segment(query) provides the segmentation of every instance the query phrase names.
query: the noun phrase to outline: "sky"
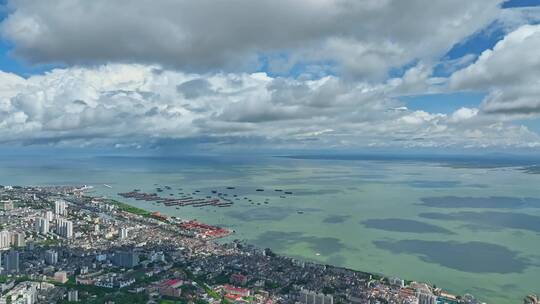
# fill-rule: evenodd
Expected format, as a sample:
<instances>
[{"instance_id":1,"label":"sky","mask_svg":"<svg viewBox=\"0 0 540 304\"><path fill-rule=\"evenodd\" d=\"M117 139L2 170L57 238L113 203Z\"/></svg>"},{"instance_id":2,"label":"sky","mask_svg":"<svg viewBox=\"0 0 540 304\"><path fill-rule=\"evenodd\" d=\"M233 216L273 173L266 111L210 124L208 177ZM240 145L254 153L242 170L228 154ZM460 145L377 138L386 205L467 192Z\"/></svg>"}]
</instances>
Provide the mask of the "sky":
<instances>
[{"instance_id":1,"label":"sky","mask_svg":"<svg viewBox=\"0 0 540 304\"><path fill-rule=\"evenodd\" d=\"M413 0L263 0L191 1L183 0L95 1L75 0L0 0L0 147L58 147L68 149L170 150L209 151L234 150L355 150L377 149L399 151L408 149L506 151L529 151L536 154L540 148L540 0L445 0L435 1Z\"/></svg>"}]
</instances>

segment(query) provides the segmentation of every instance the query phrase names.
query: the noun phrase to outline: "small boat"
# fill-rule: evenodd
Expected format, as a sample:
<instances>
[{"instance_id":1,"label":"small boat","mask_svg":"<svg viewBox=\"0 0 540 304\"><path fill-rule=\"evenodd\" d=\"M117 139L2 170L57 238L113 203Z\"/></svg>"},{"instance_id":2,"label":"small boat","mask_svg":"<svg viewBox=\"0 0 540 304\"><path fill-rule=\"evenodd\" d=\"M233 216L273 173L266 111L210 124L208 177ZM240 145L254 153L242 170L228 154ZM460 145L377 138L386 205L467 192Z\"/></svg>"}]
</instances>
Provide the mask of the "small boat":
<instances>
[{"instance_id":1,"label":"small boat","mask_svg":"<svg viewBox=\"0 0 540 304\"><path fill-rule=\"evenodd\" d=\"M263 189L259 189L261 188L255 190L258 192L262 192L265 190Z\"/></svg>"},{"instance_id":2,"label":"small boat","mask_svg":"<svg viewBox=\"0 0 540 304\"><path fill-rule=\"evenodd\" d=\"M300 210L296 212L299 214L304 214L304 212Z\"/></svg>"},{"instance_id":3,"label":"small boat","mask_svg":"<svg viewBox=\"0 0 540 304\"><path fill-rule=\"evenodd\" d=\"M112 188L113 187L107 184L104 184L102 185L108 188Z\"/></svg>"}]
</instances>

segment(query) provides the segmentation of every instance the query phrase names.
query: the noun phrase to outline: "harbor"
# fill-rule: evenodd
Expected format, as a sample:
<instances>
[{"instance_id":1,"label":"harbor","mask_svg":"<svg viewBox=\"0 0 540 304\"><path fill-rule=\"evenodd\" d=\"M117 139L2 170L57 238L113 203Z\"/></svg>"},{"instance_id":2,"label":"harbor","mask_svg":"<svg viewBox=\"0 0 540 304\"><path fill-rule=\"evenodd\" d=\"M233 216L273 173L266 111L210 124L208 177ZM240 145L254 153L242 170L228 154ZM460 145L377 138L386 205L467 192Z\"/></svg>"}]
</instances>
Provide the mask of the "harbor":
<instances>
[{"instance_id":1,"label":"harbor","mask_svg":"<svg viewBox=\"0 0 540 304\"><path fill-rule=\"evenodd\" d=\"M133 199L139 201L144 201L162 205L168 207L174 207L178 208L190 206L195 208L208 207L227 208L233 206L235 201L244 201L253 205L260 206L263 204L269 204L270 198L265 198L260 202L256 202L247 196L231 193L224 192L235 190L238 187L228 186L221 192L217 190L212 190L207 194L203 194L200 189L189 192L168 193L168 197L164 196L167 191L169 192L173 190L171 186L159 186L155 188L155 192L145 192L138 189L134 189L128 192L121 192L116 194L122 198ZM274 193L279 193L279 199L288 198L282 194L293 195L293 191L285 191L282 189L274 189ZM258 193L265 191L261 188L258 188L254 191ZM179 192L183 188L178 188Z\"/></svg>"}]
</instances>

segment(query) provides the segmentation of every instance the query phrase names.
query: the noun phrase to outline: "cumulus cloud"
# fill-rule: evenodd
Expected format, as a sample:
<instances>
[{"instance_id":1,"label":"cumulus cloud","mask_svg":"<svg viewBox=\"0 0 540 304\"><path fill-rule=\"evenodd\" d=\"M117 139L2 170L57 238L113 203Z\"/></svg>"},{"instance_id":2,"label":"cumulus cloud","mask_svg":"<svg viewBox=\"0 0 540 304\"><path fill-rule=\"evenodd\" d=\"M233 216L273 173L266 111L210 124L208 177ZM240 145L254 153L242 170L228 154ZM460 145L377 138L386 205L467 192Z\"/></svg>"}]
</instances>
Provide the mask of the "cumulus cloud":
<instances>
[{"instance_id":1,"label":"cumulus cloud","mask_svg":"<svg viewBox=\"0 0 540 304\"><path fill-rule=\"evenodd\" d=\"M13 44L12 55L33 64L51 63L66 66L26 78L0 71L0 140L4 142L44 143L87 145L96 144L135 148L175 143L244 144L301 147L472 147L540 145L537 134L494 113L529 115L540 112L538 98L540 60L535 52L539 47L539 26L519 26L535 18L535 10L514 10L501 14L500 0L471 1L465 0L424 1L378 0L283 0L179 1L167 0L126 2L101 0L55 0L49 1L9 0L7 17L0 23L0 36ZM488 95L482 106L461 108L450 114L408 109L398 96L464 90L487 91ZM493 48L478 56L470 54L454 59L440 59L451 47L492 24L497 19L510 33ZM434 77L435 67L446 72L450 77ZM389 73L394 68L402 69L404 73Z\"/></svg>"},{"instance_id":2,"label":"cumulus cloud","mask_svg":"<svg viewBox=\"0 0 540 304\"><path fill-rule=\"evenodd\" d=\"M123 64L110 64L97 67L75 67L56 70L24 79L8 73L0 73L0 138L5 142L93 144L97 143L120 147L140 147L154 143L187 140L197 138L218 143L255 142L259 145L278 144L299 147L326 147L407 146L424 147L447 146L488 146L492 145L517 146L540 140L536 135L524 128L480 117L475 109L461 109L451 115L408 110L400 101L391 97L391 91L397 88L392 85L374 85L367 83L351 83L334 76L328 76L313 80L271 77L264 73L190 74L151 65Z\"/></svg>"},{"instance_id":3,"label":"cumulus cloud","mask_svg":"<svg viewBox=\"0 0 540 304\"><path fill-rule=\"evenodd\" d=\"M186 99L194 99L203 96L210 95L214 93L209 82L202 78L198 78L200 79L195 79L187 81L177 86L178 91L183 94Z\"/></svg>"},{"instance_id":4,"label":"cumulus cloud","mask_svg":"<svg viewBox=\"0 0 540 304\"><path fill-rule=\"evenodd\" d=\"M450 77L450 87L453 89L490 91L483 103L482 110L487 113L510 114L540 114L540 57L538 53L540 46L540 25L524 25L507 35L491 49L483 52L475 62L467 67L456 72Z\"/></svg>"},{"instance_id":5,"label":"cumulus cloud","mask_svg":"<svg viewBox=\"0 0 540 304\"><path fill-rule=\"evenodd\" d=\"M8 6L11 12L0 26L0 34L15 45L14 54L32 63L98 64L106 62L150 63L194 72L223 71L254 71L261 63L261 57L275 58L274 54L286 54L278 60L269 60L271 69L286 71L298 62L356 77L379 78L385 76L388 68L402 65L416 59L435 60L453 45L491 22L499 14L501 0L487 0L479 2L464 0L424 1L376 0L361 1L351 0L287 0L177 1L169 0L128 2L100 0L58 0L48 1L10 0Z\"/></svg>"}]
</instances>

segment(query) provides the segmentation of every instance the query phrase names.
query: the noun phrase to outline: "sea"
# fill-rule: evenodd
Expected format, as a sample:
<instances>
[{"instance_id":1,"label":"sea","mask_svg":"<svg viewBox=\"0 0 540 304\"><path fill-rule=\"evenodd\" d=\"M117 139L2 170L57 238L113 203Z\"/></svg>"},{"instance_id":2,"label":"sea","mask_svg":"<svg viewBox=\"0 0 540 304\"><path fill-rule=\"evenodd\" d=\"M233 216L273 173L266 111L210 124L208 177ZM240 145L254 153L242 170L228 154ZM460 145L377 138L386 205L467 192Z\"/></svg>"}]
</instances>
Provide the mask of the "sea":
<instances>
[{"instance_id":1,"label":"sea","mask_svg":"<svg viewBox=\"0 0 540 304\"><path fill-rule=\"evenodd\" d=\"M480 156L451 156L368 154L312 155L242 155L124 156L1 155L0 160L0 185L88 185L93 187L89 194L109 197L151 211L226 227L236 232L225 241L237 239L292 257L405 279L427 282L457 294L469 293L488 303L520 303L527 294L540 292L540 161L533 157L518 157L502 155ZM202 198L220 193L235 203L230 207L171 207L119 197L118 193L139 189L144 192L156 192L156 188L162 188L161 197L197 196Z\"/></svg>"}]
</instances>

